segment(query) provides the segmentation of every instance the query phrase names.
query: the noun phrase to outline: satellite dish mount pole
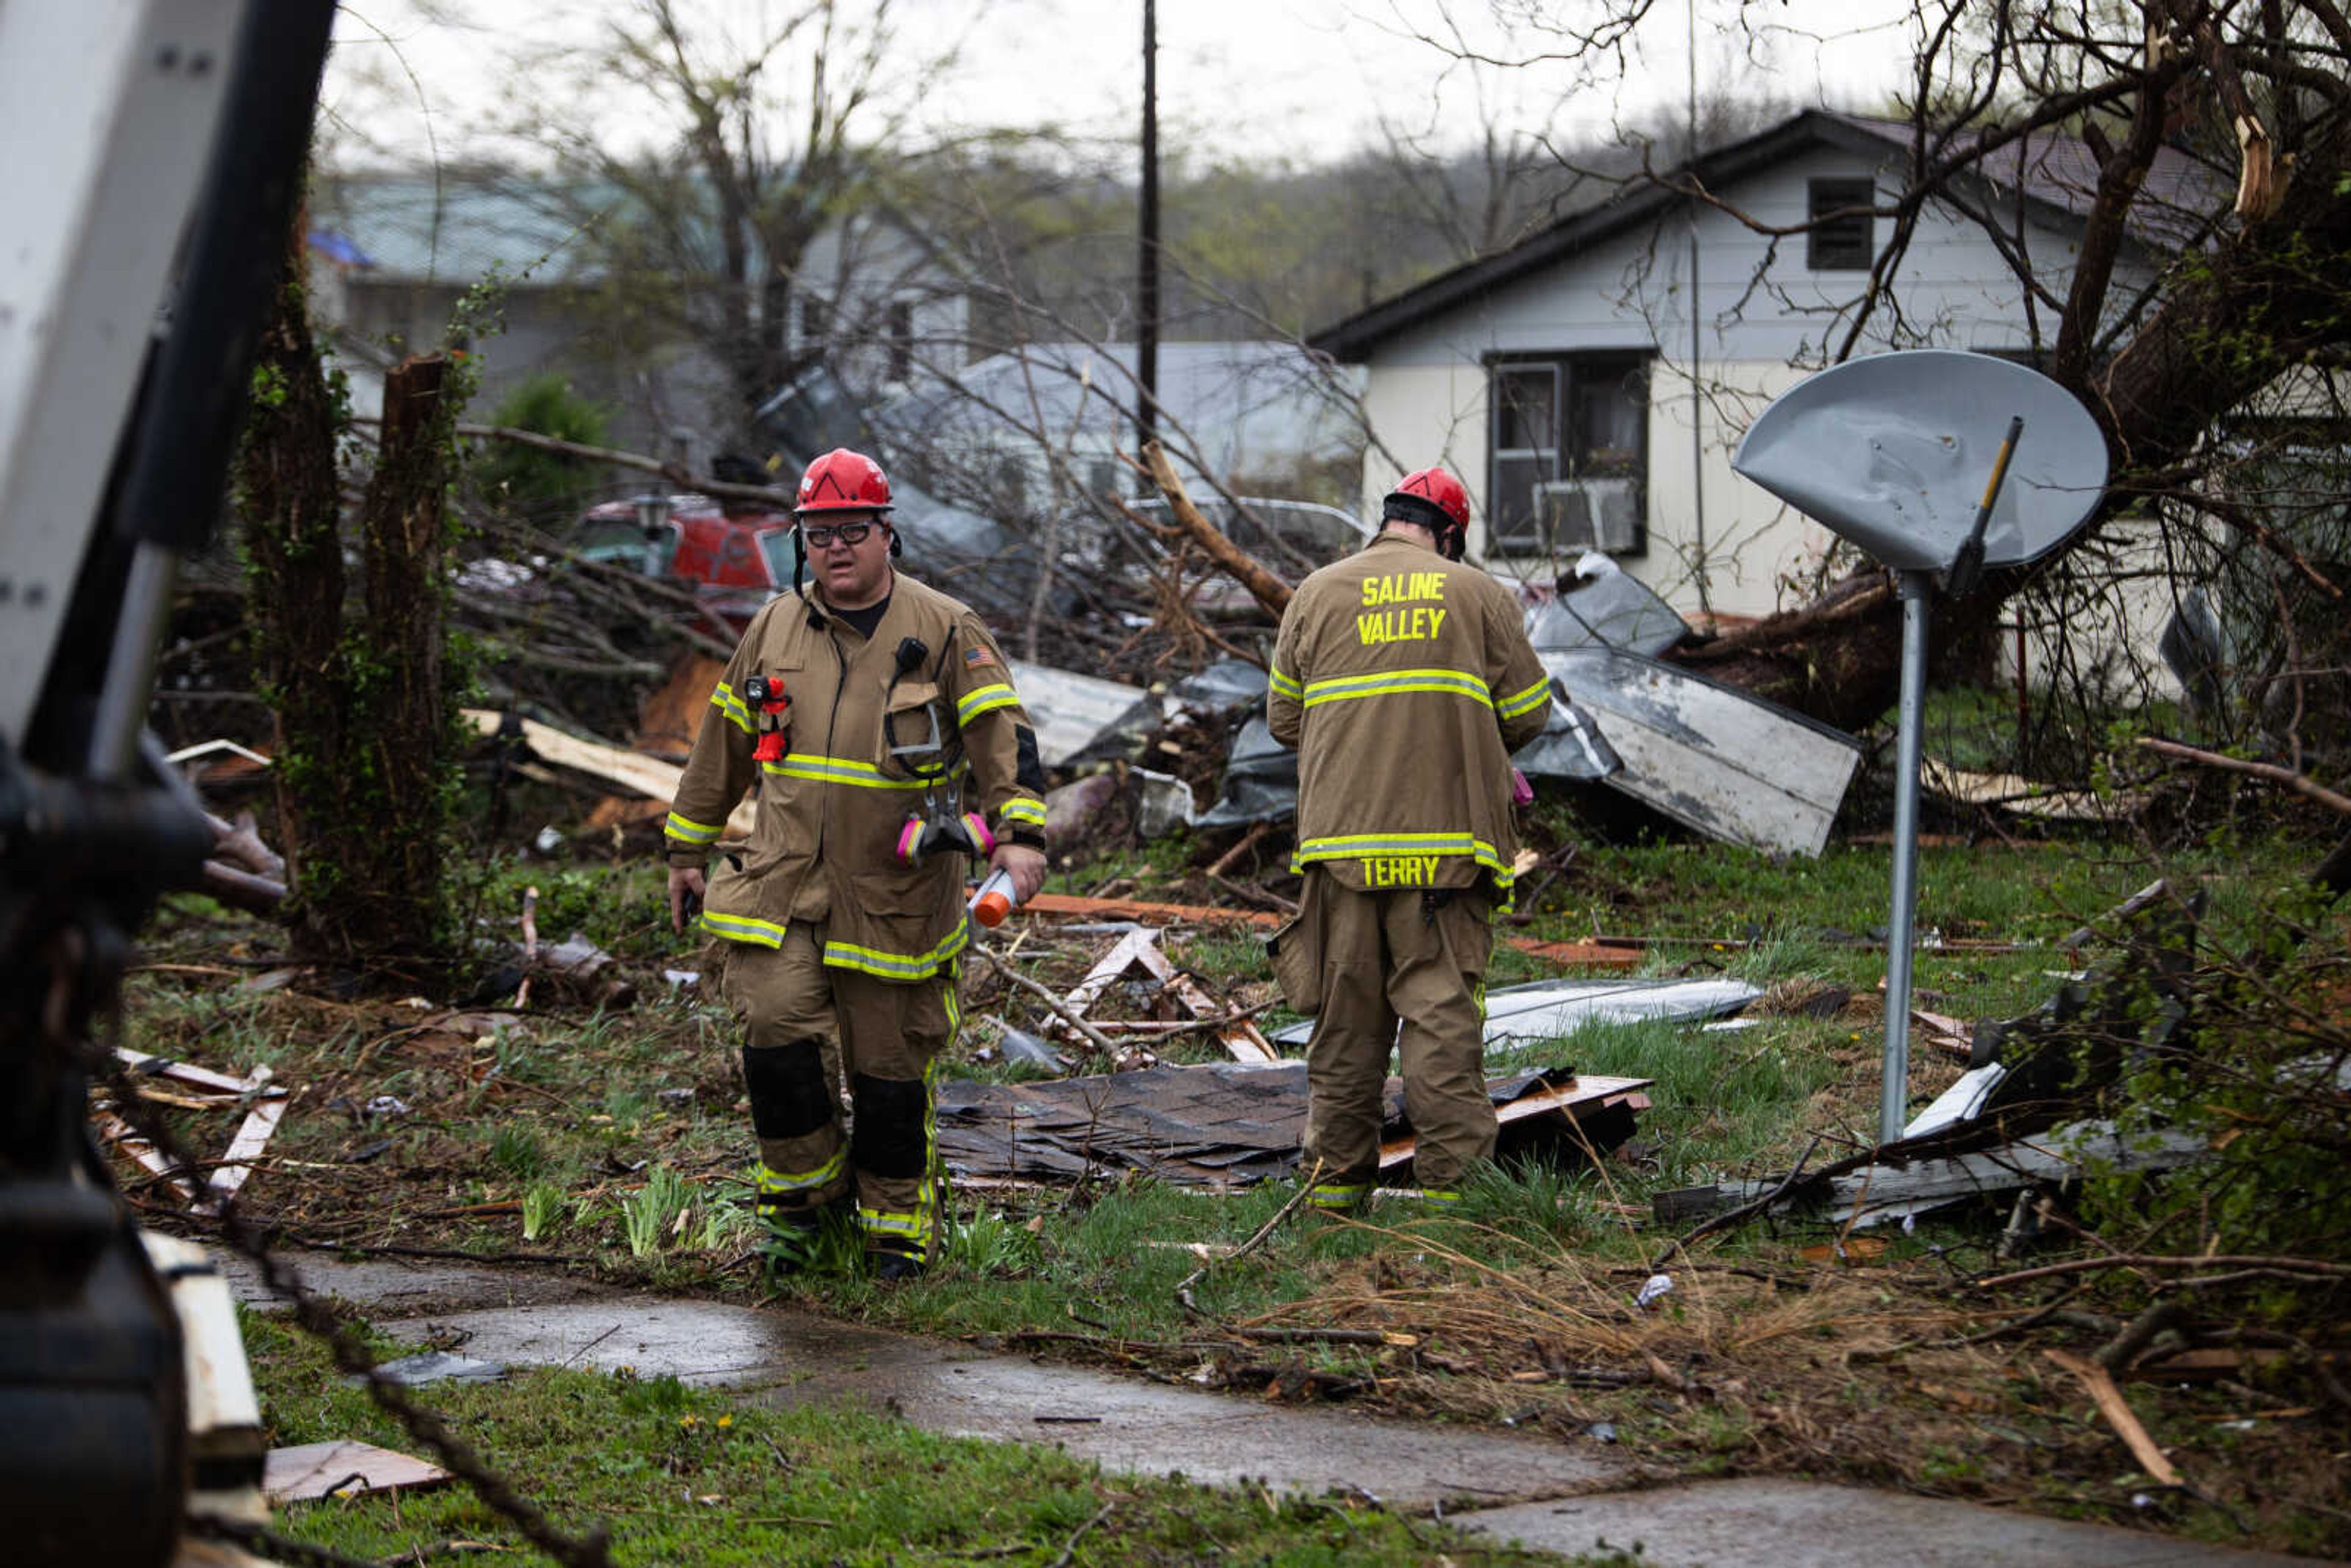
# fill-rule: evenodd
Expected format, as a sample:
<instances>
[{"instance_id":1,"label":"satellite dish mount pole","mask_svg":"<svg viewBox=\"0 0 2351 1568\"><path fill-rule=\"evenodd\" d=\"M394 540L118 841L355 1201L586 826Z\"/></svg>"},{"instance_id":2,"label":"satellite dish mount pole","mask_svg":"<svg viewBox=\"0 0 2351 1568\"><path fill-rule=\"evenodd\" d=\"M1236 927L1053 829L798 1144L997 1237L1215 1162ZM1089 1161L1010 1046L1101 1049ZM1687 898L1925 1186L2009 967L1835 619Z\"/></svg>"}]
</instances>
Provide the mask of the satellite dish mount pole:
<instances>
[{"instance_id":1,"label":"satellite dish mount pole","mask_svg":"<svg viewBox=\"0 0 2351 1568\"><path fill-rule=\"evenodd\" d=\"M1897 573L1903 616L1902 666L1899 700L1894 835L1879 1138L1882 1145L1900 1139L1907 1122L1908 1019L1912 983L1924 695L1928 652L1928 629L1935 574L1928 570L1906 569ZM1970 593L1980 580L1985 559L1984 539L1991 512L2005 479L2025 421L2017 415L2010 423L1970 529L1946 571L1946 584L1954 599Z\"/></svg>"},{"instance_id":2,"label":"satellite dish mount pole","mask_svg":"<svg viewBox=\"0 0 2351 1568\"><path fill-rule=\"evenodd\" d=\"M1879 1136L1881 1144L1897 1141L1907 1120L1907 1028L1911 990L1924 698L1933 572L1904 570L1897 575L1903 618L1892 873Z\"/></svg>"}]
</instances>

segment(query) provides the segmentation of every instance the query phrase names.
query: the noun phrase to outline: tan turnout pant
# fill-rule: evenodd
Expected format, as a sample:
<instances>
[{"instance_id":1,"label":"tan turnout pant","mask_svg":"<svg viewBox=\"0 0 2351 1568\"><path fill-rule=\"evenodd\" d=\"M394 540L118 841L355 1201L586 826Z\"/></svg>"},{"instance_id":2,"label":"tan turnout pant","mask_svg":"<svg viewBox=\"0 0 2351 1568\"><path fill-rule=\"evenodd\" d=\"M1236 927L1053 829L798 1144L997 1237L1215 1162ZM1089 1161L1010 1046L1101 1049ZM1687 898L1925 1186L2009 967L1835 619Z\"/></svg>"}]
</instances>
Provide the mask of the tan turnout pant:
<instances>
[{"instance_id":1,"label":"tan turnout pant","mask_svg":"<svg viewBox=\"0 0 2351 1568\"><path fill-rule=\"evenodd\" d=\"M1431 907L1421 890L1358 892L1344 887L1319 866L1306 870L1300 920L1285 942L1303 937L1320 974L1320 1007L1307 1052L1310 1101L1304 1168L1322 1166L1313 1200L1322 1207L1348 1207L1366 1196L1377 1173L1383 1092L1392 1049L1400 1054L1406 1110L1416 1135L1416 1171L1422 1189L1440 1200L1457 1196L1468 1173L1493 1156L1498 1122L1482 1077L1484 977L1491 949L1489 896L1483 888L1459 889Z\"/></svg>"},{"instance_id":2,"label":"tan turnout pant","mask_svg":"<svg viewBox=\"0 0 2351 1568\"><path fill-rule=\"evenodd\" d=\"M940 1200L933 1088L936 1067L959 1026L956 967L917 983L894 982L821 963L821 930L795 921L778 948L732 943L726 956L723 988L746 1022L745 1068L760 1151L761 1206L781 1211L816 1208L853 1196L856 1218L868 1245L931 1256Z\"/></svg>"}]
</instances>

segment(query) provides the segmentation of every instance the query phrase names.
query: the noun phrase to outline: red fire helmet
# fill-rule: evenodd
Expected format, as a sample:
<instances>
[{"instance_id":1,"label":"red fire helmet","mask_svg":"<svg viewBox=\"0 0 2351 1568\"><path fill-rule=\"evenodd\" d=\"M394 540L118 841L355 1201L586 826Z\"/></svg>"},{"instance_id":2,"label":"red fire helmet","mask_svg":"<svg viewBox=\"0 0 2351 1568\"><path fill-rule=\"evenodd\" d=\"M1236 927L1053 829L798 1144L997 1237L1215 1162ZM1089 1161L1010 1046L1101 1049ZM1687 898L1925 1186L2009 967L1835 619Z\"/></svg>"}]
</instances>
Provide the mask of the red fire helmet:
<instances>
[{"instance_id":1,"label":"red fire helmet","mask_svg":"<svg viewBox=\"0 0 2351 1568\"><path fill-rule=\"evenodd\" d=\"M813 512L852 509L887 512L892 509L890 486L881 467L870 457L845 447L837 448L813 460L799 484L795 514L805 515Z\"/></svg>"},{"instance_id":2,"label":"red fire helmet","mask_svg":"<svg viewBox=\"0 0 2351 1568\"><path fill-rule=\"evenodd\" d=\"M1457 528L1466 528L1469 514L1468 498L1464 486L1448 472L1439 467L1429 467L1407 475L1390 494L1390 497L1407 497L1434 505L1448 517Z\"/></svg>"}]
</instances>

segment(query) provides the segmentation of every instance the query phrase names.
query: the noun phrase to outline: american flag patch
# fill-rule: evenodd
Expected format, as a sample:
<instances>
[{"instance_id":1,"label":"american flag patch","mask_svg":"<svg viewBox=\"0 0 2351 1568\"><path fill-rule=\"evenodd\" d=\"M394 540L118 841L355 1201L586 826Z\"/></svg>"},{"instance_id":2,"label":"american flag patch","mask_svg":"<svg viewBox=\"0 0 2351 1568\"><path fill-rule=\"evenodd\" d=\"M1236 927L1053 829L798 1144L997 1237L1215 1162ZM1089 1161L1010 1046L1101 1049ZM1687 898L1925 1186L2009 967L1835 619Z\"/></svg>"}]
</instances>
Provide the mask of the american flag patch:
<instances>
[{"instance_id":1,"label":"american flag patch","mask_svg":"<svg viewBox=\"0 0 2351 1568\"><path fill-rule=\"evenodd\" d=\"M974 645L965 650L964 656L967 667L977 667L995 664L997 661L992 651L984 645Z\"/></svg>"}]
</instances>

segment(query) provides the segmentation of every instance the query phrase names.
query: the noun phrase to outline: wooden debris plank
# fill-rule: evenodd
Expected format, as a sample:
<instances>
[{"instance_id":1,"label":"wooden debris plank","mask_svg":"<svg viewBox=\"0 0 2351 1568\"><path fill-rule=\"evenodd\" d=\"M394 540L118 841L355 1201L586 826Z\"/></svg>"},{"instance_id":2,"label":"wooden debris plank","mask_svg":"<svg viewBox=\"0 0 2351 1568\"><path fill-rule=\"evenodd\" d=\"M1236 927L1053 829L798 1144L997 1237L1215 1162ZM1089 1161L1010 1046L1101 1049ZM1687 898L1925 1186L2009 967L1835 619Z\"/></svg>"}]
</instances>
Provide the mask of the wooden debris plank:
<instances>
[{"instance_id":1,"label":"wooden debris plank","mask_svg":"<svg viewBox=\"0 0 2351 1568\"><path fill-rule=\"evenodd\" d=\"M2286 1350L2266 1347L2227 1348L2203 1347L2176 1353L2161 1359L2140 1363L2119 1375L2128 1380L2177 1381L2206 1381L2245 1375L2249 1368L2273 1366L2285 1361L2290 1354ZM2330 1365L2339 1358L2323 1352L2318 1360Z\"/></svg>"},{"instance_id":2,"label":"wooden debris plank","mask_svg":"<svg viewBox=\"0 0 2351 1568\"><path fill-rule=\"evenodd\" d=\"M526 718L519 721L524 739L534 753L546 761L621 785L652 800L666 801L674 799L684 769L680 766L633 751L585 740L538 721ZM755 798L747 795L731 812L726 826L732 834L748 835L756 815ZM499 733L507 716L487 710L466 709L464 717L485 737Z\"/></svg>"},{"instance_id":3,"label":"wooden debris plank","mask_svg":"<svg viewBox=\"0 0 2351 1568\"><path fill-rule=\"evenodd\" d=\"M1964 1059L1972 1054L1972 1031L1964 1021L1955 1018L1913 1008L1909 1016L1919 1030L1920 1040Z\"/></svg>"},{"instance_id":4,"label":"wooden debris plank","mask_svg":"<svg viewBox=\"0 0 2351 1568\"><path fill-rule=\"evenodd\" d=\"M210 1174L208 1185L219 1200L233 1197L251 1174L252 1167L289 1107L290 1102L281 1095L259 1099L246 1116L219 1164Z\"/></svg>"},{"instance_id":5,"label":"wooden debris plank","mask_svg":"<svg viewBox=\"0 0 2351 1568\"><path fill-rule=\"evenodd\" d=\"M1145 926L1124 934L1094 965L1087 975L1064 997L1064 1006L1082 1017L1097 998L1132 967L1144 951L1157 952L1158 931Z\"/></svg>"},{"instance_id":6,"label":"wooden debris plank","mask_svg":"<svg viewBox=\"0 0 2351 1568\"><path fill-rule=\"evenodd\" d=\"M1067 894L1038 894L1021 905L1029 914L1134 920L1162 925L1183 924L1239 924L1270 929L1279 925L1284 917L1272 912L1113 898L1098 898Z\"/></svg>"},{"instance_id":7,"label":"wooden debris plank","mask_svg":"<svg viewBox=\"0 0 2351 1568\"><path fill-rule=\"evenodd\" d=\"M169 1058L156 1057L124 1048L117 1048L115 1055L135 1072L167 1078L184 1083L235 1095L247 1093L255 1084L253 1080L237 1078Z\"/></svg>"},{"instance_id":8,"label":"wooden debris plank","mask_svg":"<svg viewBox=\"0 0 2351 1568\"><path fill-rule=\"evenodd\" d=\"M1921 760L1921 786L1928 792L1962 804L2001 807L2018 814L2050 820L2099 821L2130 818L2143 809L2150 797L2144 790L2115 790L2102 796L2094 791L2060 789L2014 774L1964 770L1928 756Z\"/></svg>"},{"instance_id":9,"label":"wooden debris plank","mask_svg":"<svg viewBox=\"0 0 2351 1568\"><path fill-rule=\"evenodd\" d=\"M174 1166L109 1107L101 1105L94 1111L94 1119L100 1134L152 1173L168 1179L170 1185L185 1200L193 1201L194 1195L185 1181L173 1175Z\"/></svg>"},{"instance_id":10,"label":"wooden debris plank","mask_svg":"<svg viewBox=\"0 0 2351 1568\"><path fill-rule=\"evenodd\" d=\"M235 1097L218 1093L200 1095L176 1092L152 1083L135 1082L131 1086L137 1098L143 1102L186 1110L207 1111L234 1107L238 1102Z\"/></svg>"},{"instance_id":11,"label":"wooden debris plank","mask_svg":"<svg viewBox=\"0 0 2351 1568\"><path fill-rule=\"evenodd\" d=\"M1133 920L1161 925L1243 925L1270 931L1288 917L1275 912L1117 898L1099 898L1040 893L1021 905L1029 915ZM1644 959L1641 952L1618 944L1547 941L1505 934L1499 939L1516 950L1553 963L1625 967L1635 967Z\"/></svg>"},{"instance_id":12,"label":"wooden debris plank","mask_svg":"<svg viewBox=\"0 0 2351 1568\"><path fill-rule=\"evenodd\" d=\"M1214 1018L1230 1010L1213 1000L1194 978L1178 970L1155 941L1138 949L1137 958L1196 1019ZM1252 1021L1242 1019L1217 1030L1217 1038L1234 1060L1248 1062L1273 1062L1281 1058Z\"/></svg>"},{"instance_id":13,"label":"wooden debris plank","mask_svg":"<svg viewBox=\"0 0 2351 1568\"><path fill-rule=\"evenodd\" d=\"M1573 1121L1579 1111L1594 1112L1620 1105L1636 1113L1651 1107L1647 1095L1638 1092L1655 1081L1643 1078L1580 1075L1566 1083L1539 1087L1506 1103L1495 1106L1498 1124L1505 1124L1548 1113L1562 1113ZM1383 1142L1379 1161L1381 1170L1392 1168L1413 1159L1416 1145L1416 1137L1408 1135Z\"/></svg>"},{"instance_id":14,"label":"wooden debris plank","mask_svg":"<svg viewBox=\"0 0 2351 1568\"><path fill-rule=\"evenodd\" d=\"M331 1495L353 1495L434 1485L451 1479L451 1472L424 1460L350 1438L271 1450L266 1458L262 1490L272 1503L313 1500Z\"/></svg>"},{"instance_id":15,"label":"wooden debris plank","mask_svg":"<svg viewBox=\"0 0 2351 1568\"><path fill-rule=\"evenodd\" d=\"M1557 964L1632 968L1642 961L1642 952L1617 945L1591 942L1554 942L1506 935L1500 939L1517 951Z\"/></svg>"},{"instance_id":16,"label":"wooden debris plank","mask_svg":"<svg viewBox=\"0 0 2351 1568\"><path fill-rule=\"evenodd\" d=\"M2156 1444L2132 1411L2107 1371L2097 1364L2061 1349L2052 1348L2043 1351L2048 1359L2077 1378L2090 1393L2101 1415L2124 1440L2144 1471L2161 1485L2177 1488L2184 1484L2181 1475Z\"/></svg>"}]
</instances>

